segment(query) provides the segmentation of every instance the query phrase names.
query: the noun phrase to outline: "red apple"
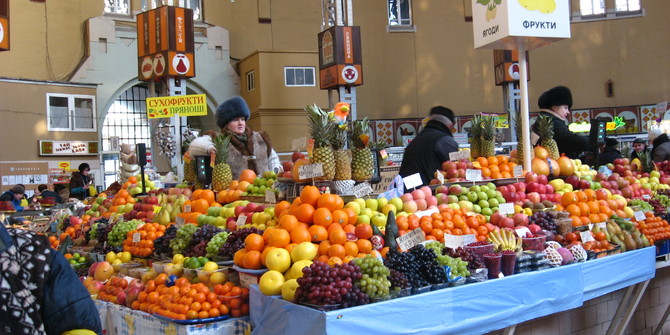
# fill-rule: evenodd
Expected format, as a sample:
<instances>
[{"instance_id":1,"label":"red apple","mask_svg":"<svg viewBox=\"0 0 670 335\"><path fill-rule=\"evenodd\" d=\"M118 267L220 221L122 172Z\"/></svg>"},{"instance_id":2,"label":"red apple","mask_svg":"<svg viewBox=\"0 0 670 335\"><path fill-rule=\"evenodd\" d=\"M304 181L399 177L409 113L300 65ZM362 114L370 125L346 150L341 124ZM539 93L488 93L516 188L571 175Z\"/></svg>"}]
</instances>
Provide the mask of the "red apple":
<instances>
[{"instance_id":1,"label":"red apple","mask_svg":"<svg viewBox=\"0 0 670 335\"><path fill-rule=\"evenodd\" d=\"M516 226L527 226L529 223L529 219L527 215L522 213L516 213L518 214L514 214L512 218L515 227Z\"/></svg>"},{"instance_id":2,"label":"red apple","mask_svg":"<svg viewBox=\"0 0 670 335\"><path fill-rule=\"evenodd\" d=\"M532 172L527 172L524 178L526 183L535 182L537 182L538 176L536 173Z\"/></svg>"},{"instance_id":3,"label":"red apple","mask_svg":"<svg viewBox=\"0 0 670 335\"><path fill-rule=\"evenodd\" d=\"M531 192L527 194L527 199L529 200L533 203L538 203L541 201L540 194L536 192Z\"/></svg>"}]
</instances>

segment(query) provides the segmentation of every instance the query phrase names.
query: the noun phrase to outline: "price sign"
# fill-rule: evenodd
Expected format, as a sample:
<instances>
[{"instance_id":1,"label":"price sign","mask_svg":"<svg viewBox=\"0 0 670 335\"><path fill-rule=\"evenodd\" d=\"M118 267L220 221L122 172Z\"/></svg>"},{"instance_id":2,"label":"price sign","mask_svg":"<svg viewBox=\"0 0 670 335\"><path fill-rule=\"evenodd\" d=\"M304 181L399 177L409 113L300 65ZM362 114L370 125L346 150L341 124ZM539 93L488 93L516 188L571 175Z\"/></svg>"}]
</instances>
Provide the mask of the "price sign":
<instances>
[{"instance_id":1,"label":"price sign","mask_svg":"<svg viewBox=\"0 0 670 335\"><path fill-rule=\"evenodd\" d=\"M513 173L515 177L517 176L521 176L523 173L523 169L522 165L516 165L513 170Z\"/></svg>"},{"instance_id":2,"label":"price sign","mask_svg":"<svg viewBox=\"0 0 670 335\"><path fill-rule=\"evenodd\" d=\"M184 208L184 212L191 212L191 205L185 205Z\"/></svg>"},{"instance_id":3,"label":"price sign","mask_svg":"<svg viewBox=\"0 0 670 335\"><path fill-rule=\"evenodd\" d=\"M155 206L154 204L153 210L154 214L156 214L160 213L160 212L162 208L161 206Z\"/></svg>"},{"instance_id":4,"label":"price sign","mask_svg":"<svg viewBox=\"0 0 670 335\"><path fill-rule=\"evenodd\" d=\"M417 228L395 239L402 251L407 250L416 245L424 241L425 239L425 235L421 228Z\"/></svg>"},{"instance_id":5,"label":"price sign","mask_svg":"<svg viewBox=\"0 0 670 335\"><path fill-rule=\"evenodd\" d=\"M411 175L404 178L403 177L403 182L405 186L406 189L412 189L417 187L423 185L423 182L419 173L416 173Z\"/></svg>"},{"instance_id":6,"label":"price sign","mask_svg":"<svg viewBox=\"0 0 670 335\"><path fill-rule=\"evenodd\" d=\"M582 243L590 242L595 240L593 237L593 236L590 231L582 231L581 233L580 231L580 236Z\"/></svg>"},{"instance_id":7,"label":"price sign","mask_svg":"<svg viewBox=\"0 0 670 335\"><path fill-rule=\"evenodd\" d=\"M179 228L183 227L185 223L185 219L182 217L177 216L175 222L176 227Z\"/></svg>"},{"instance_id":8,"label":"price sign","mask_svg":"<svg viewBox=\"0 0 670 335\"><path fill-rule=\"evenodd\" d=\"M242 272L239 272L239 276L240 286L243 288L249 288L250 286L258 284L258 282L259 278L256 276Z\"/></svg>"},{"instance_id":9,"label":"price sign","mask_svg":"<svg viewBox=\"0 0 670 335\"><path fill-rule=\"evenodd\" d=\"M439 210L436 208L432 208L424 211L418 211L414 213L416 215L420 218L424 216L429 216L435 213L439 213Z\"/></svg>"},{"instance_id":10,"label":"price sign","mask_svg":"<svg viewBox=\"0 0 670 335\"><path fill-rule=\"evenodd\" d=\"M440 183L440 184L444 184L444 176L440 170L436 170L436 173L435 174L437 178Z\"/></svg>"},{"instance_id":11,"label":"price sign","mask_svg":"<svg viewBox=\"0 0 670 335\"><path fill-rule=\"evenodd\" d=\"M648 194L644 194L643 196L642 194L642 198L646 200L652 199L650 198L652 197Z\"/></svg>"},{"instance_id":12,"label":"price sign","mask_svg":"<svg viewBox=\"0 0 670 335\"><path fill-rule=\"evenodd\" d=\"M372 193L373 191L369 183L367 182L363 182L361 183L356 185L352 188L352 192L355 197L360 198L364 196L366 196Z\"/></svg>"},{"instance_id":13,"label":"price sign","mask_svg":"<svg viewBox=\"0 0 670 335\"><path fill-rule=\"evenodd\" d=\"M298 170L299 178L302 179L308 179L320 177L324 175L322 163L315 163L317 164L312 164L299 166Z\"/></svg>"},{"instance_id":14,"label":"price sign","mask_svg":"<svg viewBox=\"0 0 670 335\"><path fill-rule=\"evenodd\" d=\"M472 243L477 242L476 236L473 234L468 234L466 235L462 235L462 238L464 246L469 244Z\"/></svg>"},{"instance_id":15,"label":"price sign","mask_svg":"<svg viewBox=\"0 0 670 335\"><path fill-rule=\"evenodd\" d=\"M307 137L303 137L299 138L292 140L292 151L302 151L306 149L307 147Z\"/></svg>"},{"instance_id":16,"label":"price sign","mask_svg":"<svg viewBox=\"0 0 670 335\"><path fill-rule=\"evenodd\" d=\"M386 150L384 149L383 149L379 151L379 153L382 159L386 159L389 156Z\"/></svg>"},{"instance_id":17,"label":"price sign","mask_svg":"<svg viewBox=\"0 0 670 335\"><path fill-rule=\"evenodd\" d=\"M466 160L470 158L470 151L468 150L459 150L461 151L457 151L451 152L449 154L449 159L452 161L458 161L462 159L466 159Z\"/></svg>"},{"instance_id":18,"label":"price sign","mask_svg":"<svg viewBox=\"0 0 670 335\"><path fill-rule=\"evenodd\" d=\"M530 233L530 230L526 227L515 228L515 233L521 238L528 236L526 235Z\"/></svg>"},{"instance_id":19,"label":"price sign","mask_svg":"<svg viewBox=\"0 0 670 335\"><path fill-rule=\"evenodd\" d=\"M247 216L241 215L237 218L236 224L238 227L241 226L245 225L247 220Z\"/></svg>"},{"instance_id":20,"label":"price sign","mask_svg":"<svg viewBox=\"0 0 670 335\"><path fill-rule=\"evenodd\" d=\"M501 214L505 215L510 214L514 214L515 212L513 203L501 203L503 204L499 204L498 210L500 213Z\"/></svg>"},{"instance_id":21,"label":"price sign","mask_svg":"<svg viewBox=\"0 0 670 335\"><path fill-rule=\"evenodd\" d=\"M482 179L482 177L481 170L477 169L466 169L466 175L465 179L469 181L481 181Z\"/></svg>"},{"instance_id":22,"label":"price sign","mask_svg":"<svg viewBox=\"0 0 670 335\"><path fill-rule=\"evenodd\" d=\"M275 191L270 189L271 190L266 190L265 195L265 202L270 203L276 203L277 201Z\"/></svg>"},{"instance_id":23,"label":"price sign","mask_svg":"<svg viewBox=\"0 0 670 335\"><path fill-rule=\"evenodd\" d=\"M599 222L601 223L597 223L596 226L600 228L605 229L607 228L607 226L606 222Z\"/></svg>"},{"instance_id":24,"label":"price sign","mask_svg":"<svg viewBox=\"0 0 670 335\"><path fill-rule=\"evenodd\" d=\"M463 236L457 235L445 234L444 237L444 243L446 247L450 248L455 249L459 247L464 247L464 245Z\"/></svg>"},{"instance_id":25,"label":"price sign","mask_svg":"<svg viewBox=\"0 0 670 335\"><path fill-rule=\"evenodd\" d=\"M634 213L634 217L636 221L642 221L646 219L644 212L640 211L635 211Z\"/></svg>"},{"instance_id":26,"label":"price sign","mask_svg":"<svg viewBox=\"0 0 670 335\"><path fill-rule=\"evenodd\" d=\"M132 241L133 243L137 243L140 242L141 239L140 234L138 231L137 233L133 233L132 237Z\"/></svg>"}]
</instances>

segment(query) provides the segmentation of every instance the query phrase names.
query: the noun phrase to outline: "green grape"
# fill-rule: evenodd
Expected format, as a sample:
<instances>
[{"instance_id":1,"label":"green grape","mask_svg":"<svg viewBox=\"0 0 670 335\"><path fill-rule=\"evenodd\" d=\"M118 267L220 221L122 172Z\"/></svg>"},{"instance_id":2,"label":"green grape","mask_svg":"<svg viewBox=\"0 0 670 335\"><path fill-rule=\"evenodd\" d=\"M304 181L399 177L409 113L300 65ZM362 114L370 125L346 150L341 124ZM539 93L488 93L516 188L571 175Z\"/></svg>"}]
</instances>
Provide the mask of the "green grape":
<instances>
[{"instance_id":1,"label":"green grape","mask_svg":"<svg viewBox=\"0 0 670 335\"><path fill-rule=\"evenodd\" d=\"M180 254L184 252L186 248L190 243L193 238L193 234L194 234L198 227L198 226L191 224L185 224L184 226L180 227L177 231L175 238L170 242L170 247L173 251L173 254Z\"/></svg>"},{"instance_id":2,"label":"green grape","mask_svg":"<svg viewBox=\"0 0 670 335\"><path fill-rule=\"evenodd\" d=\"M207 257L211 258L217 256L222 245L226 242L230 232L223 231L219 233L212 237L212 239L207 243L206 249Z\"/></svg>"}]
</instances>

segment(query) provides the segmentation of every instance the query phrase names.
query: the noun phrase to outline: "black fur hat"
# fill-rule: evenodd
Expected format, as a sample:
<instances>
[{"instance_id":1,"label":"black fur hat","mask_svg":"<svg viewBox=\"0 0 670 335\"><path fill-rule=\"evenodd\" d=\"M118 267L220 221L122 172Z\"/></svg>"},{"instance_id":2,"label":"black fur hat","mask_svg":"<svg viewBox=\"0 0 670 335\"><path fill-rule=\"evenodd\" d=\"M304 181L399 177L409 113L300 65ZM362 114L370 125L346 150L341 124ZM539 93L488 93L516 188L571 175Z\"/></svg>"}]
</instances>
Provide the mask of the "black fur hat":
<instances>
[{"instance_id":1,"label":"black fur hat","mask_svg":"<svg viewBox=\"0 0 670 335\"><path fill-rule=\"evenodd\" d=\"M446 117L453 123L455 123L455 117L454 112L450 109L446 107L442 106L434 106L430 111L430 115L433 115L438 114Z\"/></svg>"},{"instance_id":2,"label":"black fur hat","mask_svg":"<svg viewBox=\"0 0 670 335\"><path fill-rule=\"evenodd\" d=\"M564 86L557 86L545 92L539 97L538 102L538 107L542 109L551 109L552 106L556 106L567 105L570 110L573 102L571 93L570 89Z\"/></svg>"},{"instance_id":3,"label":"black fur hat","mask_svg":"<svg viewBox=\"0 0 670 335\"><path fill-rule=\"evenodd\" d=\"M247 121L250 116L250 111L248 106L244 99L238 96L236 96L227 100L218 106L216 112L216 123L219 128L224 128L228 123L234 119L240 117L244 117Z\"/></svg>"}]
</instances>

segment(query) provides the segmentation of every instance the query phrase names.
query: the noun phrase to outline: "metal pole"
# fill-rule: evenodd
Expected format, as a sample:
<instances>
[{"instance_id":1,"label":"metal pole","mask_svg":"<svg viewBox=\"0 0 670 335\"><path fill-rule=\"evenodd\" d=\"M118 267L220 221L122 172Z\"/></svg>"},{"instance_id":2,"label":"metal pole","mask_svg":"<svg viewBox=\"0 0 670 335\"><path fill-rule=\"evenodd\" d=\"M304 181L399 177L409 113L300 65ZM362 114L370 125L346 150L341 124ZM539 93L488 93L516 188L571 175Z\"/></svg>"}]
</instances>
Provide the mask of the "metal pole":
<instances>
[{"instance_id":1,"label":"metal pole","mask_svg":"<svg viewBox=\"0 0 670 335\"><path fill-rule=\"evenodd\" d=\"M520 77L519 79L520 97L521 107L520 114L521 112L522 136L521 143L524 152L523 163L524 170L531 171L531 151L530 136L529 113L528 97L527 78L527 65L525 44L523 42L519 42L517 47L519 56Z\"/></svg>"}]
</instances>

